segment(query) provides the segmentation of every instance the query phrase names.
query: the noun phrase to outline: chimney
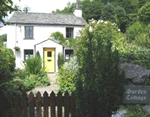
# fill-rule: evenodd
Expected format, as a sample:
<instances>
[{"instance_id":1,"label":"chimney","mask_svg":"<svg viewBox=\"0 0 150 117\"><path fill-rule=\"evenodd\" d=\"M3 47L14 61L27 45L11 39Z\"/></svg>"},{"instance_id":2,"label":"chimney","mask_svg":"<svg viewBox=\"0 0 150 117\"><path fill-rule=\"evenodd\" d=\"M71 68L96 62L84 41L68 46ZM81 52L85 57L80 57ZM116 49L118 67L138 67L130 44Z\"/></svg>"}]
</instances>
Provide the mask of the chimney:
<instances>
[{"instance_id":1,"label":"chimney","mask_svg":"<svg viewBox=\"0 0 150 117\"><path fill-rule=\"evenodd\" d=\"M82 17L82 9L79 9L79 7L78 0L76 0L76 6L74 11L74 15L77 17Z\"/></svg>"}]
</instances>

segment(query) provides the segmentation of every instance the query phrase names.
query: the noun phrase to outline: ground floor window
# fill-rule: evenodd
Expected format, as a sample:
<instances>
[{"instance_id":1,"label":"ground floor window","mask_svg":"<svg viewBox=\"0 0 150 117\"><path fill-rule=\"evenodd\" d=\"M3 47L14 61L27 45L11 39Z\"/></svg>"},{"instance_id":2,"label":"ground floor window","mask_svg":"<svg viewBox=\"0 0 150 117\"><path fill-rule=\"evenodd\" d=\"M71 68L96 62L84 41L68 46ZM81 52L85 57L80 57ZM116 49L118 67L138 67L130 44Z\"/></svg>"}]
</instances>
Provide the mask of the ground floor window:
<instances>
[{"instance_id":1,"label":"ground floor window","mask_svg":"<svg viewBox=\"0 0 150 117\"><path fill-rule=\"evenodd\" d=\"M31 57L33 56L33 50L31 49L29 50L24 50L24 60L26 60Z\"/></svg>"},{"instance_id":2,"label":"ground floor window","mask_svg":"<svg viewBox=\"0 0 150 117\"><path fill-rule=\"evenodd\" d=\"M73 50L65 50L65 61L69 60L72 54L73 54Z\"/></svg>"}]
</instances>

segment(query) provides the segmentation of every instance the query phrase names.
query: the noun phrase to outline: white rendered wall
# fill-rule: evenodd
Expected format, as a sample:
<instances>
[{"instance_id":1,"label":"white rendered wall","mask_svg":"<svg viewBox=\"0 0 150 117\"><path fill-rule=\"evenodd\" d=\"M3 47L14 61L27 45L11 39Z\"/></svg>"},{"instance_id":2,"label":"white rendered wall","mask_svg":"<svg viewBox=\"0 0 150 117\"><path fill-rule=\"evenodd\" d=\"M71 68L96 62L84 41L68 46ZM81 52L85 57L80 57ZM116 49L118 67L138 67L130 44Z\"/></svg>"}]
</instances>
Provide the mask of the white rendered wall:
<instances>
[{"instance_id":1,"label":"white rendered wall","mask_svg":"<svg viewBox=\"0 0 150 117\"><path fill-rule=\"evenodd\" d=\"M43 41L47 39L48 39L51 34L52 33L57 31L61 32L64 36L65 38L66 36L66 27L70 27L74 28L74 32L73 36L76 37L78 35L78 31L82 29L82 27L80 26L69 26L53 25L24 25L19 24L15 25L9 25L7 26L9 30L7 32L7 47L14 50L15 49L12 49L16 46L19 46L21 50L21 51L16 53L15 50L14 52L16 55L16 68L23 68L24 54L24 49L33 49L34 52L34 45ZM25 26L33 26L33 39L25 39ZM54 47L56 46L53 42L46 46L49 47ZM42 55L44 54L39 53ZM60 51L59 48L58 51ZM56 58L57 60L57 57Z\"/></svg>"}]
</instances>

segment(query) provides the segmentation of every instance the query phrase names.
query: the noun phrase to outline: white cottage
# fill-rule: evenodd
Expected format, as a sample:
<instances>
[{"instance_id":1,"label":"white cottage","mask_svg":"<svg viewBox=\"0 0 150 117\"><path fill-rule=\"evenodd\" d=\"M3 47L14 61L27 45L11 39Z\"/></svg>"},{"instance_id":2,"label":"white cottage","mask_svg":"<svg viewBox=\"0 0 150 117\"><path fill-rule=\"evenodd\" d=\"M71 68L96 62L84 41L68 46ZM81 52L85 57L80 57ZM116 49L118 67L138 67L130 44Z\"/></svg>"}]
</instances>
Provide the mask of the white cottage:
<instances>
[{"instance_id":1,"label":"white cottage","mask_svg":"<svg viewBox=\"0 0 150 117\"><path fill-rule=\"evenodd\" d=\"M56 41L52 39L49 39L49 36L54 32L58 31L62 33L66 38L73 38L77 36L79 31L80 30L86 25L86 21L82 18L82 12L83 11L78 8L78 1L76 4L76 8L74 12L74 14L65 14L45 13L35 13L27 12L29 13L19 12L15 12L12 16L9 21L10 25L7 26L8 31L7 36L7 47L14 50L14 52L16 56L16 68L21 68L21 70L24 66L23 62L28 58L36 54L37 51L39 51L40 55L43 60L43 64L48 72L58 72L58 64L57 66L58 53L64 53L64 56L70 56L72 50L61 45ZM20 51L15 51L13 48L17 46L20 47Z\"/></svg>"}]
</instances>

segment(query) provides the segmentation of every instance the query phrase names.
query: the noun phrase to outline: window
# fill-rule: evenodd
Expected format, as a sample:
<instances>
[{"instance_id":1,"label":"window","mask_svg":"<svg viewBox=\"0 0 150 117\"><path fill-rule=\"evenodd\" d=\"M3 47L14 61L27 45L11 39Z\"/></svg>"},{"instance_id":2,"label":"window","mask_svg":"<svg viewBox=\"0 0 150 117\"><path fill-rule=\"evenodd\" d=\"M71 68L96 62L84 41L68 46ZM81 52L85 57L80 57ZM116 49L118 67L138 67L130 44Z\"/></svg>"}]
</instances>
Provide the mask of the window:
<instances>
[{"instance_id":1,"label":"window","mask_svg":"<svg viewBox=\"0 0 150 117\"><path fill-rule=\"evenodd\" d=\"M73 38L73 28L66 28L66 38Z\"/></svg>"},{"instance_id":2,"label":"window","mask_svg":"<svg viewBox=\"0 0 150 117\"><path fill-rule=\"evenodd\" d=\"M47 52L47 57L52 57L52 52Z\"/></svg>"},{"instance_id":3,"label":"window","mask_svg":"<svg viewBox=\"0 0 150 117\"><path fill-rule=\"evenodd\" d=\"M24 50L24 60L26 60L31 57L33 56L33 50Z\"/></svg>"},{"instance_id":4,"label":"window","mask_svg":"<svg viewBox=\"0 0 150 117\"><path fill-rule=\"evenodd\" d=\"M25 26L25 38L33 38L33 26Z\"/></svg>"},{"instance_id":5,"label":"window","mask_svg":"<svg viewBox=\"0 0 150 117\"><path fill-rule=\"evenodd\" d=\"M65 59L66 61L70 59L71 55L73 54L73 50L65 50Z\"/></svg>"}]
</instances>

